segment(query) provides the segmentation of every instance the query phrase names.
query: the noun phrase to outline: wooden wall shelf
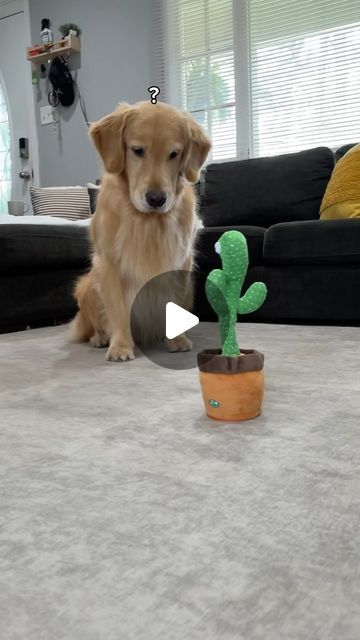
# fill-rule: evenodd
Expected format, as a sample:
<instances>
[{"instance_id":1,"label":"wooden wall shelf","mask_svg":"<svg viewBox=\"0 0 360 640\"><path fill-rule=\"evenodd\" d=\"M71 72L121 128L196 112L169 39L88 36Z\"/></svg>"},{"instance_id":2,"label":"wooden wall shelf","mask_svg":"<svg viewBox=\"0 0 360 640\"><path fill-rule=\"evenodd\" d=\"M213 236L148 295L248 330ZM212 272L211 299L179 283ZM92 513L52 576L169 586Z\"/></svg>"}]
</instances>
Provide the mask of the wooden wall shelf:
<instances>
[{"instance_id":1,"label":"wooden wall shelf","mask_svg":"<svg viewBox=\"0 0 360 640\"><path fill-rule=\"evenodd\" d=\"M80 38L76 36L70 35L63 40L56 42L54 42L51 48L45 50L43 46L39 45L40 46L27 47L26 56L28 60L34 63L42 63L52 59L60 54L62 56L80 52L81 48Z\"/></svg>"}]
</instances>

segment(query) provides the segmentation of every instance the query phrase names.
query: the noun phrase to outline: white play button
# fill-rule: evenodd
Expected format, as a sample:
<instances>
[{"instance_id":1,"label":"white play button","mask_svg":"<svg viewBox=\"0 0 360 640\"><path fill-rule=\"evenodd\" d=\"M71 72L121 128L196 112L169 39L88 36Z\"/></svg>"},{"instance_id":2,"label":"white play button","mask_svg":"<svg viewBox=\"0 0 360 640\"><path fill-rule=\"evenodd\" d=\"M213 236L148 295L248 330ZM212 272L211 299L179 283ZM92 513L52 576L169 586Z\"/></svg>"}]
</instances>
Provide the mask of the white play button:
<instances>
[{"instance_id":1,"label":"white play button","mask_svg":"<svg viewBox=\"0 0 360 640\"><path fill-rule=\"evenodd\" d=\"M176 371L181 371L198 368L197 355L200 351L208 348L211 341L209 332L203 332L201 320L193 313L197 313L197 307L192 314L187 309L180 306L182 299L171 292L183 291L184 284L189 278L189 272L182 270L162 273L147 282L139 291L133 303L130 316L131 331L138 349L155 365ZM156 323L156 332L154 332L158 339L146 341L142 332L142 314L147 315ZM209 323L213 344L218 344L218 327L216 323ZM194 346L191 351L182 351L190 345L179 337L183 332L188 332L188 336ZM156 291L156 305L154 308L151 301L154 297ZM168 338L159 340L161 336ZM228 327L223 327L225 333ZM183 306L187 306L185 300Z\"/></svg>"},{"instance_id":2,"label":"white play button","mask_svg":"<svg viewBox=\"0 0 360 640\"><path fill-rule=\"evenodd\" d=\"M166 305L166 336L169 340L177 337L177 336L194 327L199 323L199 318L173 302L168 302Z\"/></svg>"}]
</instances>

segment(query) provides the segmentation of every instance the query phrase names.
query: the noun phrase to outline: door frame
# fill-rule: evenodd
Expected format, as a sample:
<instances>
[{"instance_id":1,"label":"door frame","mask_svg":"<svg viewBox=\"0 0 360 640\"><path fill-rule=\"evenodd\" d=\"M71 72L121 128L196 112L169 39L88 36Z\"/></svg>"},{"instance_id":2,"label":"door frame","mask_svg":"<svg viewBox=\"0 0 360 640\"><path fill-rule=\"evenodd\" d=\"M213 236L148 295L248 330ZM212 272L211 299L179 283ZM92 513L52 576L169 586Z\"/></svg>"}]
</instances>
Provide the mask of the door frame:
<instances>
[{"instance_id":1,"label":"door frame","mask_svg":"<svg viewBox=\"0 0 360 640\"><path fill-rule=\"evenodd\" d=\"M31 142L32 163L33 171L33 184L36 188L40 186L40 167L39 148L37 127L36 120L34 94L31 72L31 64L29 61L29 71L27 74L27 91L29 110L29 118ZM31 46L32 40L30 10L30 0L22 0L23 1L25 24L25 29L28 39L29 46Z\"/></svg>"},{"instance_id":2,"label":"door frame","mask_svg":"<svg viewBox=\"0 0 360 640\"><path fill-rule=\"evenodd\" d=\"M39 150L37 127L36 123L35 106L30 64L29 62L29 73L27 73L25 78L27 105L29 117L29 127L31 162L33 173L32 185L36 186L40 186L40 173ZM2 19L18 13L24 13L25 28L25 32L28 43L20 43L24 48L24 57L26 54L26 45L32 43L31 32L30 7L30 0L0 0L0 19ZM10 114L11 119L11 109Z\"/></svg>"}]
</instances>

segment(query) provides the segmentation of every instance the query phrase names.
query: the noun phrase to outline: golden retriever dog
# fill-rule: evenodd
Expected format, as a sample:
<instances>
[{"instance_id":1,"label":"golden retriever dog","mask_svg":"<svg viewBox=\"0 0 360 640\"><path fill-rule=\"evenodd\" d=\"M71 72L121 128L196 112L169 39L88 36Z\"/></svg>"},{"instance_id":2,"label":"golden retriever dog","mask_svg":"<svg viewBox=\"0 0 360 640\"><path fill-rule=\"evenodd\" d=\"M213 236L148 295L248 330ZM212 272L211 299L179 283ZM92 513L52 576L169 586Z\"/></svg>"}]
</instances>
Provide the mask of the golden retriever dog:
<instances>
[{"instance_id":1,"label":"golden retriever dog","mask_svg":"<svg viewBox=\"0 0 360 640\"><path fill-rule=\"evenodd\" d=\"M210 149L209 139L196 121L187 114L163 103L140 102L133 106L122 104L112 113L91 126L90 134L103 161L105 171L90 232L93 248L92 268L76 285L75 294L79 310L72 324L72 336L75 341L89 341L95 347L108 347L106 358L111 361L126 361L134 358L134 342L143 343L165 339L164 304L170 301L189 309L192 303L192 290L190 276L193 258L193 246L196 228L196 205L193 185L199 178L199 171ZM166 340L169 351L188 351L192 345L184 334L171 340ZM178 272L152 282L144 290L144 295L136 297L139 291L156 276L169 272Z\"/></svg>"}]
</instances>

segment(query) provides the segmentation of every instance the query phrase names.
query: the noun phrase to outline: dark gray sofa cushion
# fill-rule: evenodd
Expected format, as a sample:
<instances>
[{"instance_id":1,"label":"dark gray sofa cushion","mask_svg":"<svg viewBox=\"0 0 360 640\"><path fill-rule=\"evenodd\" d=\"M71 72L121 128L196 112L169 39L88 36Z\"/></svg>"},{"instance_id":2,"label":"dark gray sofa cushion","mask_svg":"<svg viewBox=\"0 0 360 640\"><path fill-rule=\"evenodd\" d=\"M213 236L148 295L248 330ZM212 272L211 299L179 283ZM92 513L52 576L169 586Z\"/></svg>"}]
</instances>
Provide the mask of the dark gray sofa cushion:
<instances>
[{"instance_id":1,"label":"dark gray sofa cushion","mask_svg":"<svg viewBox=\"0 0 360 640\"><path fill-rule=\"evenodd\" d=\"M23 330L28 326L51 325L55 322L68 319L75 315L77 308L73 292L75 283L79 276L86 271L86 267L75 266L68 268L57 268L47 269L43 268L32 270L29 264L27 269L17 272L0 273L0 332L11 330Z\"/></svg>"},{"instance_id":2,"label":"dark gray sofa cushion","mask_svg":"<svg viewBox=\"0 0 360 640\"><path fill-rule=\"evenodd\" d=\"M335 150L335 161L336 163L352 148L357 144L359 143L351 143L342 146Z\"/></svg>"},{"instance_id":3,"label":"dark gray sofa cushion","mask_svg":"<svg viewBox=\"0 0 360 640\"><path fill-rule=\"evenodd\" d=\"M69 223L69 225L62 225L0 224L0 272L29 271L42 267L46 272L52 268L82 266L89 264L90 258L90 250L88 236L88 228Z\"/></svg>"},{"instance_id":4,"label":"dark gray sofa cushion","mask_svg":"<svg viewBox=\"0 0 360 640\"><path fill-rule=\"evenodd\" d=\"M279 156L208 165L205 176L205 200L201 215L205 227L223 225L248 225L266 227L282 222L317 219L322 198L334 166L334 156L332 151L325 146L313 149Z\"/></svg>"},{"instance_id":5,"label":"dark gray sofa cushion","mask_svg":"<svg viewBox=\"0 0 360 640\"><path fill-rule=\"evenodd\" d=\"M360 264L360 219L351 219L347 220L328 220L306 221L276 224L266 231L263 250L264 260L267 264L286 265L297 265L304 264L323 265Z\"/></svg>"},{"instance_id":6,"label":"dark gray sofa cushion","mask_svg":"<svg viewBox=\"0 0 360 640\"><path fill-rule=\"evenodd\" d=\"M214 246L224 232L235 229L243 233L247 240L250 266L262 264L263 247L264 237L266 230L265 228L248 226L233 226L231 227L216 227L200 229L197 234L196 242L195 261L201 268L209 271L214 268L221 268L221 262L219 254L215 250Z\"/></svg>"}]
</instances>

